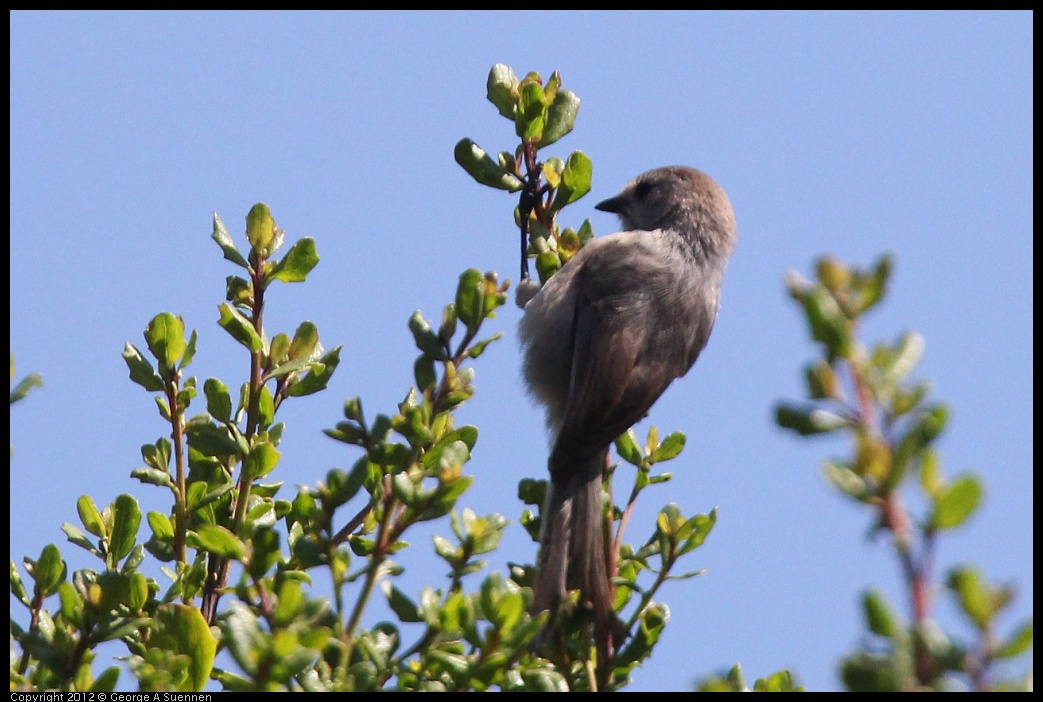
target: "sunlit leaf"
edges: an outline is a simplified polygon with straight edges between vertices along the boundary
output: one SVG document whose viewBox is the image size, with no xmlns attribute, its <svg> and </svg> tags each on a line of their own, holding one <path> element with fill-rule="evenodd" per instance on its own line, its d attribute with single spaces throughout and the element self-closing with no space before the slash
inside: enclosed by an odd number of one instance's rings
<svg viewBox="0 0 1043 702">
<path fill-rule="evenodd" d="M 213 218 L 213 230 L 212 237 L 222 250 L 225 258 L 226 259 L 246 269 L 250 268 L 248 263 L 236 247 L 224 224 L 215 211 Z"/>
</svg>

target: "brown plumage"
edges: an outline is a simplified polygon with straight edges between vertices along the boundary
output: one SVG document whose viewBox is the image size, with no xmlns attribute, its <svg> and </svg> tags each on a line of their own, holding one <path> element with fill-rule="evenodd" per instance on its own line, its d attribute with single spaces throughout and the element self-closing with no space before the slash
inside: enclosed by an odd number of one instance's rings
<svg viewBox="0 0 1043 702">
<path fill-rule="evenodd" d="M 607 655 L 610 635 L 620 636 L 612 606 L 606 526 L 603 516 L 601 480 L 611 442 L 644 416 L 671 382 L 689 370 L 708 340 L 717 313 L 721 280 L 737 237 L 734 216 L 727 196 L 711 178 L 696 169 L 674 166 L 648 171 L 627 184 L 619 194 L 598 204 L 597 209 L 618 214 L 625 231 L 592 240 L 559 271 L 526 306 L 519 330 L 524 353 L 524 375 L 531 393 L 546 407 L 551 439 L 549 491 L 542 515 L 541 549 L 534 588 L 533 611 L 551 610 L 553 616 L 568 589 L 580 589 L 582 603 L 593 610 L 599 655 Z"/>
</svg>

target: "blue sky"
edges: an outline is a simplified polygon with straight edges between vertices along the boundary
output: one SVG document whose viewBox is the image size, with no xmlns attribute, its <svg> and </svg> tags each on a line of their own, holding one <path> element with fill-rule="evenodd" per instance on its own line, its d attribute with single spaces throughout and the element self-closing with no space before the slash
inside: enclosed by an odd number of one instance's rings
<svg viewBox="0 0 1043 702">
<path fill-rule="evenodd" d="M 880 585 L 904 611 L 898 566 L 886 542 L 867 540 L 868 516 L 830 490 L 821 476 L 822 459 L 847 448 L 831 441 L 799 441 L 772 426 L 773 402 L 802 393 L 802 366 L 815 353 L 781 280 L 790 268 L 807 274 L 819 253 L 866 265 L 886 250 L 897 257 L 891 294 L 865 325 L 866 339 L 893 339 L 906 328 L 923 333 L 927 351 L 918 372 L 954 410 L 940 447 L 948 475 L 971 468 L 987 483 L 985 504 L 968 527 L 942 540 L 937 564 L 980 563 L 989 577 L 1017 584 L 1010 627 L 1033 609 L 1032 21 L 1030 13 L 370 13 L 16 13 L 11 13 L 11 345 L 20 375 L 37 370 L 46 382 L 11 415 L 11 557 L 17 562 L 56 541 L 73 569 L 90 564 L 60 533 L 83 491 L 103 505 L 124 491 L 141 495 L 144 509 L 165 509 L 159 492 L 129 479 L 142 445 L 165 433 L 150 397 L 129 381 L 120 351 L 161 310 L 180 314 L 200 335 L 193 373 L 237 386 L 247 375 L 246 356 L 215 323 L 226 275 L 235 273 L 209 238 L 213 211 L 241 238 L 243 217 L 255 201 L 267 201 L 289 241 L 312 235 L 322 260 L 305 285 L 281 286 L 269 296 L 265 319 L 271 335 L 314 320 L 327 348 L 343 343 L 342 363 L 327 392 L 283 406 L 287 432 L 277 476 L 289 484 L 314 484 L 333 466 L 350 467 L 358 454 L 320 434 L 339 420 L 344 399 L 359 394 L 370 413 L 392 411 L 411 383 L 415 349 L 405 323 L 416 308 L 432 319 L 452 297 L 459 273 L 471 266 L 517 278 L 511 197 L 475 184 L 452 160 L 453 145 L 466 135 L 492 152 L 514 147 L 513 129 L 485 99 L 486 74 L 499 61 L 523 73 L 557 71 L 582 101 L 575 132 L 548 150 L 554 155 L 582 149 L 594 163 L 593 193 L 565 211 L 573 227 L 589 215 L 598 234 L 615 232 L 616 221 L 592 206 L 650 167 L 679 163 L 706 170 L 729 192 L 741 239 L 726 276 L 717 328 L 693 371 L 667 391 L 644 424 L 688 433 L 687 450 L 669 467 L 676 477 L 635 516 L 650 531 L 655 507 L 673 500 L 688 514 L 719 508 L 718 527 L 687 563 L 708 573 L 662 591 L 673 617 L 654 658 L 635 674 L 634 690 L 685 690 L 696 676 L 741 662 L 750 679 L 789 666 L 811 690 L 836 689 L 839 655 L 859 644 L 859 592 Z M 542 414 L 523 393 L 515 331 L 520 312 L 512 304 L 490 326 L 506 335 L 476 363 L 478 393 L 460 417 L 481 430 L 469 471 L 477 479 L 461 505 L 518 519 L 517 479 L 545 474 Z M 418 537 L 400 587 L 414 593 L 439 571 L 427 536 Z M 532 560 L 534 546 L 515 521 L 490 565 Z M 946 628 L 969 634 L 946 603 L 936 613 Z"/>
</svg>

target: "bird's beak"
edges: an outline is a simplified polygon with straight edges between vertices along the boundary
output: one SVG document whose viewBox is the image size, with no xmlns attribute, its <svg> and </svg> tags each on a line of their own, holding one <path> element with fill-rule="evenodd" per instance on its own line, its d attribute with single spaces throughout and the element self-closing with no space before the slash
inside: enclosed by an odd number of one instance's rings
<svg viewBox="0 0 1043 702">
<path fill-rule="evenodd" d="M 625 201 L 623 197 L 617 195 L 617 196 L 604 200 L 595 205 L 595 209 L 606 212 L 618 214 L 625 206 Z"/>
</svg>

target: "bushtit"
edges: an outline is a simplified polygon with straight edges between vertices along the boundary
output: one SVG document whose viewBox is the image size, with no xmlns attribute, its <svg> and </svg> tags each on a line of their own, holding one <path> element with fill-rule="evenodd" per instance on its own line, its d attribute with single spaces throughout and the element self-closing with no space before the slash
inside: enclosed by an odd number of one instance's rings
<svg viewBox="0 0 1043 702">
<path fill-rule="evenodd" d="M 598 648 L 606 653 L 610 634 L 618 645 L 622 633 L 614 614 L 609 568 L 609 535 L 603 510 L 602 475 L 608 461 L 608 450 L 614 439 L 642 418 L 674 379 L 686 374 L 707 342 L 716 317 L 723 274 L 737 237 L 734 215 L 726 194 L 709 176 L 690 167 L 674 166 L 650 170 L 632 181 L 616 196 L 600 202 L 595 208 L 619 215 L 624 231 L 592 240 L 559 270 L 527 305 L 519 327 L 524 354 L 524 376 L 530 392 L 545 406 L 551 435 L 550 484 L 542 516 L 541 548 L 535 581 L 533 611 L 551 610 L 552 621 L 568 589 L 580 589 L 580 604 L 593 610 Z"/>
</svg>

